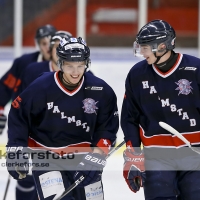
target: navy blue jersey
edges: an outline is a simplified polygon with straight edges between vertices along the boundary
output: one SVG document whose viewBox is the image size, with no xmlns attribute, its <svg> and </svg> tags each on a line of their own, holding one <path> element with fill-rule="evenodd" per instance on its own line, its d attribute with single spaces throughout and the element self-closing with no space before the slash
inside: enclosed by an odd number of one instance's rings
<svg viewBox="0 0 200 200">
<path fill-rule="evenodd" d="M 79 87 L 72 91 L 68 91 L 61 83 L 58 77 L 58 73 L 46 72 L 34 81 L 13 101 L 8 119 L 8 146 L 27 146 L 29 141 L 29 145 L 33 146 L 50 147 L 65 147 L 71 145 L 81 145 L 83 144 L 97 146 L 102 145 L 103 139 L 108 139 L 112 145 L 116 139 L 116 134 L 118 130 L 119 123 L 118 119 L 117 104 L 116 96 L 113 90 L 102 80 L 88 73 L 85 74 Z"/>
<path fill-rule="evenodd" d="M 31 83 L 43 73 L 46 72 L 52 72 L 54 71 L 51 65 L 51 62 L 49 61 L 45 61 L 43 62 L 38 62 L 40 63 L 35 62 L 28 65 L 26 69 L 24 71 L 22 79 L 23 79 L 22 83 L 19 89 L 21 93 L 30 83 Z"/>
<path fill-rule="evenodd" d="M 126 87 L 125 96 L 122 108 L 121 125 L 124 133 L 126 142 L 134 147 L 139 147 L 142 142 L 145 147 L 178 147 L 186 146 L 182 141 L 165 130 L 159 126 L 159 121 L 165 122 L 175 128 L 181 133 L 192 143 L 197 145 L 200 144 L 200 59 L 192 56 L 179 54 L 178 58 L 174 66 L 166 73 L 161 72 L 155 65 L 148 65 L 145 59 L 134 66 L 132 68 L 128 74 L 125 87 Z"/>
<path fill-rule="evenodd" d="M 24 70 L 30 63 L 35 62 L 37 61 L 40 54 L 38 53 L 40 52 L 36 52 L 32 53 L 23 55 L 20 57 L 15 59 L 12 66 L 3 76 L 0 80 L 0 92 L 1 96 L 0 101 L 0 107 L 5 107 L 5 106 L 11 99 L 15 99 L 18 95 L 19 93 L 18 89 L 21 84 L 21 76 Z"/>
<path fill-rule="evenodd" d="M 31 83 L 43 73 L 46 72 L 52 72 L 54 71 L 52 67 L 51 61 L 45 61 L 43 62 L 38 62 L 40 63 L 35 62 L 28 65 L 26 69 L 24 71 L 22 79 L 22 83 L 20 87 L 19 86 L 20 93 Z M 90 71 L 86 72 L 89 73 L 94 74 Z"/>
</svg>

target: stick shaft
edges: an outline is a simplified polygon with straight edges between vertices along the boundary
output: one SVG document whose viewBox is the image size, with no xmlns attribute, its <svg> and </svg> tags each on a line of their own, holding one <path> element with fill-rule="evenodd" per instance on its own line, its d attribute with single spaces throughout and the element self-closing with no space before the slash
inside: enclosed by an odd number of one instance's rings
<svg viewBox="0 0 200 200">
<path fill-rule="evenodd" d="M 78 185 L 84 180 L 84 176 L 81 176 L 79 179 L 74 182 L 71 186 L 66 189 L 60 197 L 56 198 L 55 199 L 55 196 L 53 200 L 60 200 L 70 192 Z M 125 144 L 125 141 L 122 142 L 117 146 L 110 151 L 106 157 L 106 159 L 109 157 L 116 151 Z"/>
<path fill-rule="evenodd" d="M 3 200 L 5 200 L 7 195 L 7 192 L 10 184 L 10 180 L 11 178 L 9 174 L 8 178 L 5 190 Z"/>
<path fill-rule="evenodd" d="M 125 144 L 125 141 L 122 142 L 116 147 L 111 150 L 108 154 L 106 158 L 107 158 L 111 155 L 121 147 Z"/>
<path fill-rule="evenodd" d="M 180 133 L 172 127 L 169 125 L 163 122 L 159 122 L 159 124 L 161 127 L 175 135 L 180 139 L 192 149 L 190 150 L 192 150 L 197 153 L 200 154 L 200 149 L 197 147 L 193 147 L 189 141 Z"/>
<path fill-rule="evenodd" d="M 162 122 L 159 122 L 159 124 L 161 127 L 175 135 L 190 147 L 191 147 L 191 144 L 185 137 L 172 127 L 166 123 Z"/>
</svg>

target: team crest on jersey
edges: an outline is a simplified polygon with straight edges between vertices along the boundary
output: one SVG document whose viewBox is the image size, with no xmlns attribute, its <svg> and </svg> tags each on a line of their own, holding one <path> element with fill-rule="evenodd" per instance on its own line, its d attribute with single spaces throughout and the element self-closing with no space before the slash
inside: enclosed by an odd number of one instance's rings
<svg viewBox="0 0 200 200">
<path fill-rule="evenodd" d="M 193 89 L 191 85 L 189 85 L 193 82 L 189 82 L 189 81 L 185 79 L 182 79 L 177 82 L 174 82 L 179 86 L 174 90 L 179 90 L 178 96 L 180 94 L 189 95 L 187 94 L 192 93 L 192 89 Z"/>
<path fill-rule="evenodd" d="M 97 114 L 96 112 L 96 108 L 97 110 L 98 108 L 96 105 L 98 102 L 99 101 L 95 102 L 96 101 L 90 98 L 87 98 L 82 101 L 84 105 L 82 108 L 83 108 L 85 113 L 92 114 L 93 113 Z"/>
</svg>

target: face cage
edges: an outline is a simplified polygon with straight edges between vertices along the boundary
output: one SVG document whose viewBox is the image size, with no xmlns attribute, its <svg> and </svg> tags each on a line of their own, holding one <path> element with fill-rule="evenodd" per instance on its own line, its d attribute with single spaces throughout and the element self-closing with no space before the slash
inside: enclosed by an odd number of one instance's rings
<svg viewBox="0 0 200 200">
<path fill-rule="evenodd" d="M 133 44 L 133 53 L 135 57 L 142 57 L 150 55 L 152 53 L 154 53 L 158 51 L 159 52 L 158 48 L 158 44 L 154 43 L 155 44 L 143 44 L 141 45 L 139 44 L 135 41 Z"/>
</svg>

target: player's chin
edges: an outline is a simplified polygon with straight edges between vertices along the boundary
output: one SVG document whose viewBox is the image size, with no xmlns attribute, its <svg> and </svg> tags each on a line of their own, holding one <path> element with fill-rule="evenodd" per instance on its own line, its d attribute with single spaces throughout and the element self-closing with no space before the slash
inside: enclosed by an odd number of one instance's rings
<svg viewBox="0 0 200 200">
<path fill-rule="evenodd" d="M 75 84 L 79 83 L 80 79 L 81 78 L 77 79 L 72 79 L 69 81 L 73 84 Z"/>
<path fill-rule="evenodd" d="M 151 58 L 150 60 L 149 56 L 148 58 L 146 58 L 147 63 L 150 65 L 154 63 L 154 60 L 153 62 Z"/>
<path fill-rule="evenodd" d="M 46 61 L 50 60 L 50 54 L 46 53 L 48 54 L 44 54 L 43 56 Z"/>
</svg>

